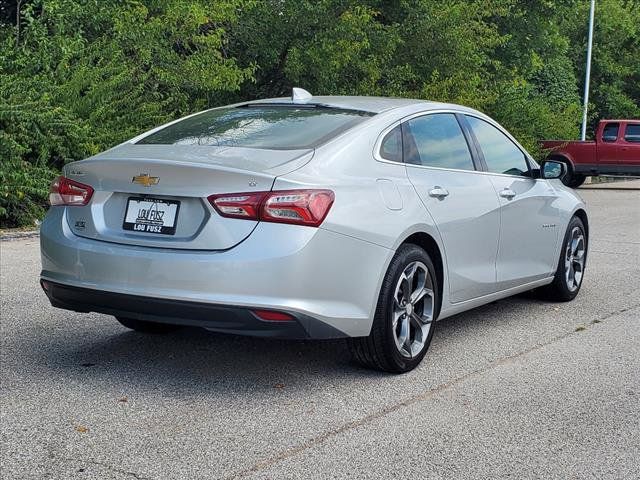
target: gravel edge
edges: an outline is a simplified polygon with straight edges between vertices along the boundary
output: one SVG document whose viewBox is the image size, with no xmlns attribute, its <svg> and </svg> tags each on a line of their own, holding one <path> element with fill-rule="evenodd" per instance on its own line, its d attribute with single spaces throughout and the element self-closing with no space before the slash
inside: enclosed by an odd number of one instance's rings
<svg viewBox="0 0 640 480">
<path fill-rule="evenodd" d="M 25 239 L 39 237 L 39 230 L 17 231 L 19 230 L 0 230 L 0 241 L 8 241 Z"/>
</svg>

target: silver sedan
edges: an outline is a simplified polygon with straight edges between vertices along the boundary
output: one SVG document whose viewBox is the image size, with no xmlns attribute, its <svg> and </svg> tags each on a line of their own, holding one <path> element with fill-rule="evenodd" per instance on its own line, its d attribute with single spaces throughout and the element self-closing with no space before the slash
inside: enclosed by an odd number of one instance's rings
<svg viewBox="0 0 640 480">
<path fill-rule="evenodd" d="M 511 135 L 488 116 L 464 106 L 405 99 L 354 97 L 316 97 L 295 88 L 292 97 L 248 102 L 204 111 L 167 124 L 86 160 L 68 164 L 51 186 L 51 207 L 41 227 L 42 286 L 54 307 L 113 315 L 125 326 L 140 332 L 167 332 L 184 325 L 199 326 L 213 331 L 271 337 L 316 339 L 346 337 L 355 360 L 366 366 L 392 372 L 410 371 L 425 357 L 437 320 L 524 291 L 534 290 L 549 299 L 568 302 L 576 296 L 583 280 L 588 244 L 588 218 L 583 200 L 559 180 L 567 171 L 563 163 L 548 161 L 539 166 Z"/>
</svg>

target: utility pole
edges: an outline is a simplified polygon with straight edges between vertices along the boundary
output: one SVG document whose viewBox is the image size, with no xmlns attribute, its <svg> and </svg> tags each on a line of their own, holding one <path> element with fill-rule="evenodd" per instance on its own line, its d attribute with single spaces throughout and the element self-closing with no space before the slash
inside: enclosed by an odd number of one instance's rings
<svg viewBox="0 0 640 480">
<path fill-rule="evenodd" d="M 593 38 L 594 20 L 595 6 L 595 0 L 591 0 L 589 23 L 588 43 L 587 52 L 586 72 L 584 94 L 584 101 L 581 134 L 581 140 L 585 142 L 586 136 L 586 128 L 588 108 L 591 66 L 592 50 Z"/>
</svg>

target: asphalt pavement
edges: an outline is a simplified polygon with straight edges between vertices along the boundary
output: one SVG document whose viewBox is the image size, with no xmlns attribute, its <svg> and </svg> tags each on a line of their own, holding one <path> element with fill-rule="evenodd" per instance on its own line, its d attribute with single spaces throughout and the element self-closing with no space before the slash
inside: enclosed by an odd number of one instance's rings
<svg viewBox="0 0 640 480">
<path fill-rule="evenodd" d="M 37 284 L 40 265 L 37 237 L 1 242 L 0 369 L 0 478 L 33 479 L 390 478 L 634 478 L 640 478 L 640 190 L 582 190 L 591 212 L 591 244 L 583 289 L 572 303 L 544 303 L 523 294 L 438 322 L 431 348 L 419 369 L 399 377 L 370 371 L 352 365 L 343 341 L 289 342 L 220 335 L 192 328 L 167 336 L 148 336 L 128 331 L 107 315 L 71 313 L 51 307 Z"/>
</svg>

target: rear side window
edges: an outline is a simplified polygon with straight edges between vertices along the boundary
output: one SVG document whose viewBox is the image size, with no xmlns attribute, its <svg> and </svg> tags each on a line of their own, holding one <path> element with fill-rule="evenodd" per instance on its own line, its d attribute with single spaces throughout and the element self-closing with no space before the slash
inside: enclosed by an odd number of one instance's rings
<svg viewBox="0 0 640 480">
<path fill-rule="evenodd" d="M 619 131 L 619 123 L 609 123 L 604 126 L 603 132 L 603 142 L 615 142 L 617 139 Z"/>
<path fill-rule="evenodd" d="M 408 120 L 403 127 L 404 159 L 406 163 L 425 166 L 466 170 L 474 170 L 474 164 L 466 140 L 459 124 L 454 114 L 431 114 Z"/>
<path fill-rule="evenodd" d="M 370 112 L 320 107 L 287 106 L 251 106 L 216 109 L 201 113 L 177 122 L 141 139 L 137 144 L 194 145 L 242 147 L 272 149 L 301 149 L 312 148 L 325 142 L 372 116 Z"/>
<path fill-rule="evenodd" d="M 627 124 L 624 138 L 628 142 L 636 143 L 640 143 L 640 124 Z"/>
<path fill-rule="evenodd" d="M 528 173 L 529 169 L 525 155 L 522 150 L 497 128 L 485 121 L 471 116 L 466 117 L 479 144 L 486 162 L 489 172 L 495 173 L 515 175 L 521 175 Z"/>
<path fill-rule="evenodd" d="M 385 135 L 382 141 L 380 149 L 380 156 L 385 159 L 391 161 L 402 162 L 402 132 L 400 124 Z"/>
</svg>

